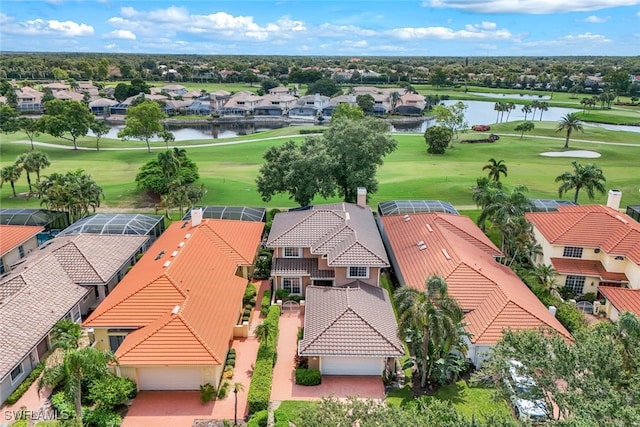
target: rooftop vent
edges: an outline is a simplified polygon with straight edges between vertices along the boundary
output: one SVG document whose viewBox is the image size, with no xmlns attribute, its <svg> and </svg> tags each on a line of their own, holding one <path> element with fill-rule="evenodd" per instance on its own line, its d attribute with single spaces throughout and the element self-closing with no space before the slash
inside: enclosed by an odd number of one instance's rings
<svg viewBox="0 0 640 427">
<path fill-rule="evenodd" d="M 171 261 L 167 261 L 163 264 L 163 268 L 164 266 L 165 268 L 169 266 L 171 263 Z"/>
<path fill-rule="evenodd" d="M 419 241 L 418 243 L 417 241 L 417 246 L 421 246 L 425 244 L 425 242 L 423 241 Z"/>
<path fill-rule="evenodd" d="M 445 248 L 442 248 L 441 250 L 443 254 L 447 260 L 451 260 L 451 257 L 448 252 Z"/>
<path fill-rule="evenodd" d="M 429 232 L 433 232 L 433 230 L 430 224 L 426 224 L 426 228 L 427 228 Z"/>
<path fill-rule="evenodd" d="M 346 221 L 350 220 L 350 216 L 349 212 L 346 212 L 345 215 L 345 219 Z"/>
<path fill-rule="evenodd" d="M 185 235 L 185 239 L 188 239 L 192 236 L 190 235 L 192 234 L 188 233 Z"/>
<path fill-rule="evenodd" d="M 171 255 L 173 257 L 175 257 L 178 253 L 178 251 L 173 251 Z"/>
<path fill-rule="evenodd" d="M 163 250 L 158 253 L 158 254 L 155 258 L 155 260 L 159 260 L 165 253 L 165 251 Z"/>
<path fill-rule="evenodd" d="M 182 240 L 178 245 L 179 248 L 182 248 L 185 244 L 184 240 L 183 242 Z"/>
<path fill-rule="evenodd" d="M 172 313 L 173 315 L 174 313 L 174 315 L 178 313 L 180 309 L 180 305 L 177 305 L 173 308 Z"/>
<path fill-rule="evenodd" d="M 181 227 L 181 228 L 185 228 L 188 224 L 188 221 L 184 221 Z"/>
<path fill-rule="evenodd" d="M 409 215 L 404 215 L 403 217 L 403 221 L 408 222 L 406 221 L 410 221 L 410 219 Z"/>
<path fill-rule="evenodd" d="M 420 251 L 422 251 L 428 248 L 427 247 L 425 244 L 421 244 L 423 245 L 419 245 L 418 247 Z"/>
</svg>

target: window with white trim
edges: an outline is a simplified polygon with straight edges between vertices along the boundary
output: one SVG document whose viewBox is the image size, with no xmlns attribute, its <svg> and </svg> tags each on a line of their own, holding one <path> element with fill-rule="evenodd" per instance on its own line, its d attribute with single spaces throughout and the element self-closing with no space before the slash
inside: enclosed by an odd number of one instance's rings
<svg viewBox="0 0 640 427">
<path fill-rule="evenodd" d="M 301 295 L 301 279 L 298 277 L 282 277 L 282 289 L 288 290 L 290 294 L 296 294 Z"/>
<path fill-rule="evenodd" d="M 24 371 L 23 372 L 22 361 L 17 367 L 12 370 L 10 375 L 11 377 L 11 382 L 13 383 L 21 377 Z"/>
<path fill-rule="evenodd" d="M 576 276 L 570 275 L 566 277 L 565 283 L 565 287 L 569 289 L 572 292 L 576 294 L 583 294 L 585 281 L 585 276 Z"/>
<path fill-rule="evenodd" d="M 347 277 L 350 278 L 369 278 L 369 267 L 363 266 L 350 266 L 348 270 Z"/>
<path fill-rule="evenodd" d="M 583 250 L 583 248 L 579 247 L 574 247 L 566 246 L 568 247 L 564 247 L 563 254 L 564 257 L 578 258 L 582 258 Z"/>
<path fill-rule="evenodd" d="M 302 254 L 301 248 L 297 247 L 285 247 L 284 250 L 284 257 L 287 258 L 299 258 L 303 255 Z"/>
</svg>

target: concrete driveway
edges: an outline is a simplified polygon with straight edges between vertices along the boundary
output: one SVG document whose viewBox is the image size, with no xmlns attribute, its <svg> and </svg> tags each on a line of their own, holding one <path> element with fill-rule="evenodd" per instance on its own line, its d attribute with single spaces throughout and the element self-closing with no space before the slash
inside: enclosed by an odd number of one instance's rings
<svg viewBox="0 0 640 427">
<path fill-rule="evenodd" d="M 338 398 L 345 398 L 353 396 L 358 396 L 362 398 L 384 399 L 385 395 L 383 382 L 380 376 L 323 376 L 321 385 L 315 386 L 301 386 L 295 384 L 295 356 L 297 352 L 297 338 L 298 328 L 303 326 L 303 316 L 295 313 L 283 313 L 279 322 L 279 336 L 277 350 L 277 360 L 274 371 L 270 401 L 295 400 L 318 400 L 324 397 L 332 396 Z"/>
</svg>

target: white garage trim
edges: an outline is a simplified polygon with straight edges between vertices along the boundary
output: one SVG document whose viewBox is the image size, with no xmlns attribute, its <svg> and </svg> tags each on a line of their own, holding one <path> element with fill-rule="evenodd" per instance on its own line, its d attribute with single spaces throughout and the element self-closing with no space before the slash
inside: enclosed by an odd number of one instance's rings
<svg viewBox="0 0 640 427">
<path fill-rule="evenodd" d="M 199 367 L 146 367 L 144 368 L 137 368 L 137 372 L 138 386 L 139 390 L 198 390 L 202 383 L 201 370 Z"/>
<path fill-rule="evenodd" d="M 367 375 L 380 376 L 384 369 L 384 358 L 379 357 L 327 356 L 320 357 L 320 370 L 323 375 Z"/>
</svg>

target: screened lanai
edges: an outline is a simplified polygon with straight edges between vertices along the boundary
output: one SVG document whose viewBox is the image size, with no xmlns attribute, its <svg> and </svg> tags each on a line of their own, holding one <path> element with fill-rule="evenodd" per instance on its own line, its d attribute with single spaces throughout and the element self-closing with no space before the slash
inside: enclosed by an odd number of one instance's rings
<svg viewBox="0 0 640 427">
<path fill-rule="evenodd" d="M 266 217 L 266 209 L 264 208 L 247 207 L 239 206 L 204 206 L 200 207 L 203 211 L 203 218 L 216 219 L 230 219 L 246 221 L 264 222 Z M 189 210 L 184 217 L 183 220 L 187 220 L 191 219 L 191 210 Z"/>
<path fill-rule="evenodd" d="M 448 213 L 458 215 L 457 210 L 448 202 L 437 200 L 394 200 L 378 203 L 378 211 L 381 216 L 390 215 L 399 215 L 436 212 Z"/>
<path fill-rule="evenodd" d="M 96 214 L 88 216 L 77 221 L 73 224 L 62 231 L 60 235 L 73 234 L 89 233 L 96 234 L 120 234 L 149 235 L 152 241 L 156 239 L 165 229 L 163 215 L 133 214 L 119 213 L 117 214 Z"/>
</svg>

